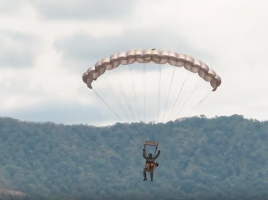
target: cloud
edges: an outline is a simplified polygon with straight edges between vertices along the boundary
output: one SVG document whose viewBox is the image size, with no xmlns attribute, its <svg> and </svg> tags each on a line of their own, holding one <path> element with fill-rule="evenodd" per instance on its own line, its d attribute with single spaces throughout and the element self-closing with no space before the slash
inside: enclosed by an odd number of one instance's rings
<svg viewBox="0 0 268 200">
<path fill-rule="evenodd" d="M 162 50 L 171 50 L 176 51 L 179 53 L 185 53 L 190 55 L 198 59 L 212 58 L 211 56 L 204 51 L 200 49 L 191 47 L 188 42 L 186 38 L 181 37 L 175 33 L 171 31 L 165 30 L 153 30 L 126 30 L 120 34 L 107 36 L 97 37 L 92 36 L 89 34 L 81 32 L 68 37 L 63 38 L 59 38 L 55 41 L 54 46 L 57 52 L 61 53 L 66 63 L 65 67 L 73 68 L 73 63 L 78 63 L 80 64 L 78 69 L 86 71 L 90 67 L 95 65 L 95 63 L 103 58 L 108 57 L 115 53 L 124 52 L 135 49 L 147 49 L 156 48 Z"/>
<path fill-rule="evenodd" d="M 42 104 L 41 103 L 30 108 L 24 109 L 11 110 L 5 113 L 5 115 L 10 116 L 14 118 L 23 120 L 24 121 L 45 122 L 49 122 L 69 124 L 101 124 L 103 123 L 102 119 L 104 115 L 100 108 L 96 107 L 92 107 L 80 105 L 75 102 L 71 102 L 66 103 L 62 102 L 50 102 Z"/>
<path fill-rule="evenodd" d="M 27 35 L 22 33 L 6 31 L 2 31 L 0 34 L 0 44 L 1 42 L 0 51 L 0 69 L 5 68 L 18 68 L 27 67 L 27 68 L 31 67 L 34 61 L 35 57 L 40 49 L 38 37 L 33 36 L 31 35 Z"/>
<path fill-rule="evenodd" d="M 133 7 L 135 6 L 137 1 L 131 0 L 127 2 L 123 0 L 107 1 L 104 3 L 98 0 L 56 0 L 58 1 L 50 0 L 29 0 L 35 7 L 39 12 L 42 18 L 49 20 L 65 20 L 63 21 L 70 20 L 107 20 L 105 19 L 114 20 L 126 20 L 127 16 L 131 15 L 133 11 Z"/>
<path fill-rule="evenodd" d="M 117 121 L 117 118 L 93 91 L 88 89 L 81 79 L 83 73 L 101 59 L 117 52 L 140 48 L 149 48 L 168 49 L 188 54 L 205 62 L 222 77 L 222 85 L 191 112 L 191 110 L 211 89 L 208 83 L 204 82 L 200 85 L 195 75 L 188 78 L 176 109 L 180 109 L 195 86 L 199 85 L 179 117 L 186 116 L 204 114 L 208 116 L 240 114 L 259 119 L 268 119 L 267 110 L 265 106 L 268 98 L 266 92 L 268 88 L 266 54 L 268 50 L 266 22 L 268 5 L 267 1 L 261 0 L 253 4 L 248 0 L 235 2 L 230 0 L 218 2 L 211 0 L 197 1 L 193 0 L 177 1 L 150 0 L 146 1 L 115 1 L 105 4 L 95 1 L 55 1 L 27 0 L 14 4 L 10 1 L 1 1 L 0 6 L 0 115 L 30 120 L 41 120 L 71 123 L 88 119 L 88 123 L 95 125 Z M 140 103 L 136 103 L 133 92 L 132 75 L 127 66 L 116 69 L 116 73 L 112 73 L 97 80 L 93 85 L 96 92 L 125 120 L 130 117 L 129 106 L 139 119 L 143 119 L 143 65 L 133 65 L 136 91 Z M 158 108 L 158 89 L 159 67 L 152 69 L 151 65 L 146 65 L 146 93 L 146 111 L 147 120 L 156 119 Z M 167 109 L 171 108 L 186 76 L 185 71 L 178 69 L 175 74 L 175 78 L 171 90 Z M 167 98 L 173 67 L 163 70 L 161 101 L 162 115 Z M 129 116 L 126 117 L 123 110 L 110 92 L 109 87 L 114 89 Z M 125 89 L 122 93 L 120 81 Z M 126 96 L 129 107 L 124 98 L 123 92 Z"/>
<path fill-rule="evenodd" d="M 7 0 L 1 0 L 0 5 L 0 15 L 7 14 L 15 13 L 16 11 L 22 7 L 23 7 L 23 6 L 25 2 L 21 1 L 15 2 L 17 3 Z"/>
</svg>

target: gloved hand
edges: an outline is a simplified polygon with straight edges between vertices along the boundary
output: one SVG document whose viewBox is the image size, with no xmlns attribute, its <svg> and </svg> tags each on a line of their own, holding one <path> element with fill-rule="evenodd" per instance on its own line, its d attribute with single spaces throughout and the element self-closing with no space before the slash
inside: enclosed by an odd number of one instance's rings
<svg viewBox="0 0 268 200">
<path fill-rule="evenodd" d="M 143 149 L 143 153 L 145 150 L 146 149 Z"/>
<path fill-rule="evenodd" d="M 158 154 L 160 154 L 160 150 L 158 150 Z"/>
</svg>

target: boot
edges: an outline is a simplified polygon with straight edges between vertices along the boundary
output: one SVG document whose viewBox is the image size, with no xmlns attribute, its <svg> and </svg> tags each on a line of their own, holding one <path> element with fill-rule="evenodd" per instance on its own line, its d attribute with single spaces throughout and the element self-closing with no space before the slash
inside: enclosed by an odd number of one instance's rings
<svg viewBox="0 0 268 200">
<path fill-rule="evenodd" d="M 150 172 L 151 183 L 153 180 L 153 172 Z"/>
<path fill-rule="evenodd" d="M 147 179 L 146 175 L 146 171 L 144 171 L 143 174 L 144 178 L 143 181 L 146 181 Z"/>
</svg>

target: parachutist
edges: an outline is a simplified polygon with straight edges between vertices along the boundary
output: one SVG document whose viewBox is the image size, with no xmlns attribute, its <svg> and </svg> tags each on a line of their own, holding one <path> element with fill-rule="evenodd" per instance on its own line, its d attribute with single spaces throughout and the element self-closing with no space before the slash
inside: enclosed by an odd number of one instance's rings
<svg viewBox="0 0 268 200">
<path fill-rule="evenodd" d="M 149 153 L 148 156 L 146 156 L 145 149 L 143 149 L 143 156 L 145 160 L 146 158 L 146 164 L 143 171 L 144 180 L 142 181 L 146 181 L 147 179 L 146 172 L 150 172 L 150 177 L 152 182 L 153 181 L 154 169 L 159 166 L 159 163 L 155 162 L 154 161 L 158 158 L 160 154 L 160 150 L 158 150 L 158 154 L 153 157 L 152 153 Z"/>
</svg>

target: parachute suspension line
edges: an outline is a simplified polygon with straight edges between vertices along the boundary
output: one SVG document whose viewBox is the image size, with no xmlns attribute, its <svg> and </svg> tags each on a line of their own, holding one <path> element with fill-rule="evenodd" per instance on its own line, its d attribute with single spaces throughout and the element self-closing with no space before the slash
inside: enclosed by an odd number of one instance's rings
<svg viewBox="0 0 268 200">
<path fill-rule="evenodd" d="M 134 120 L 131 110 L 126 97 L 124 89 L 122 82 L 122 78 L 120 74 L 118 75 L 120 90 L 121 88 L 121 93 L 123 96 L 124 100 L 126 104 L 127 109 L 130 114 L 130 118 L 129 116 L 130 120 L 132 115 L 133 120 Z"/>
<path fill-rule="evenodd" d="M 121 89 L 121 94 L 124 94 L 123 88 L 122 88 L 122 84 L 119 84 Z M 129 113 L 128 112 L 124 112 L 127 113 L 127 120 L 132 121 L 130 120 L 131 119 L 131 117 L 129 117 Z M 126 99 L 124 98 L 123 102 L 125 100 L 126 101 Z M 126 104 L 126 107 L 128 108 Z M 125 96 L 123 95 L 123 97 Z M 127 104 L 127 102 L 126 103 Z M 121 83 L 121 82 L 120 82 Z M 124 107 L 123 107 L 124 108 Z M 125 109 L 124 109 L 125 110 Z M 127 110 L 127 109 L 126 109 Z M 129 111 L 129 110 L 128 111 Z"/>
<path fill-rule="evenodd" d="M 187 79 L 190 72 L 189 70 L 185 78 L 181 88 L 180 89 L 180 90 L 174 104 L 170 113 L 169 119 L 170 117 L 170 119 L 174 117 L 172 117 L 173 115 L 172 114 L 174 110 L 176 104 L 178 100 L 182 90 Z"/>
<path fill-rule="evenodd" d="M 122 120 L 116 112 L 102 99 L 104 98 L 100 98 L 102 97 L 93 89 L 94 93 L 98 96 L 109 109 L 118 117 L 118 119 L 122 121 Z"/>
<path fill-rule="evenodd" d="M 190 98 L 196 89 L 199 85 L 199 81 L 200 83 L 202 79 L 199 79 L 199 80 L 196 84 L 194 88 L 192 90 L 190 94 L 187 99 L 180 108 L 177 114 L 176 116 L 175 114 L 176 118 L 178 118 L 179 113 L 183 110 L 184 107 L 188 102 Z"/>
<path fill-rule="evenodd" d="M 145 72 L 146 74 L 145 66 L 145 62 L 143 65 L 143 80 L 144 78 L 143 83 L 144 96 L 143 101 L 143 113 L 144 117 L 143 115 L 144 119 L 144 124 L 145 122 L 145 104 L 146 103 L 145 99 L 146 101 L 145 96 L 145 85 L 146 87 L 145 82 L 145 74 L 146 76 Z"/>
<path fill-rule="evenodd" d="M 190 112 L 189 114 L 198 106 L 203 102 L 204 102 L 204 101 L 212 92 L 211 90 L 208 94 L 207 92 L 207 95 L 195 106 L 193 108 Z"/>
<path fill-rule="evenodd" d="M 132 88 L 135 100 L 137 104 L 138 107 L 139 103 L 137 99 L 137 96 L 135 90 L 136 85 L 135 87 L 135 82 L 133 72 L 132 66 L 130 65 L 128 65 L 131 73 L 132 79 L 132 85 L 133 87 Z M 138 110 L 137 108 L 138 115 L 140 115 L 139 111 Z"/>
<path fill-rule="evenodd" d="M 161 90 L 161 86 L 160 88 L 161 84 L 161 71 L 162 65 L 160 65 L 159 68 L 159 77 L 158 92 L 158 122 L 159 122 L 160 108 L 160 100 L 161 92 L 160 94 Z"/>
<path fill-rule="evenodd" d="M 130 101 L 127 101 L 130 112 L 134 122 L 135 120 L 135 114 L 134 113 L 136 112 L 133 112 L 131 101 L 131 100 L 132 99 L 130 95 Z M 125 95 L 129 94 L 126 92 L 125 92 L 124 91 Z M 126 95 L 125 99 L 126 97 L 126 100 L 128 100 Z M 121 81 L 122 86 L 123 88 L 123 85 Z M 125 71 L 127 71 L 126 69 Z"/>
<path fill-rule="evenodd" d="M 118 104 L 120 109 L 121 107 L 126 117 L 127 119 L 128 117 L 128 115 L 127 115 L 124 107 L 121 103 L 117 98 L 110 83 L 108 83 L 109 81 L 108 82 L 104 76 L 103 78 L 107 87 L 115 100 Z M 110 88 L 109 86 L 110 84 Z"/>
<path fill-rule="evenodd" d="M 129 110 L 130 114 L 131 115 L 133 120 L 135 121 L 133 115 L 130 105 L 129 105 L 127 100 L 126 97 L 124 90 L 124 88 L 122 83 L 120 80 L 121 92 L 123 95 L 125 101 Z"/>
<path fill-rule="evenodd" d="M 134 122 L 135 120 L 135 116 L 132 108 L 131 101 L 127 100 L 130 98 L 127 98 L 128 94 L 127 91 L 126 93 L 124 89 L 121 91 L 123 91 L 123 95 L 127 105 L 129 111 Z M 124 84 L 123 84 L 121 80 L 122 80 L 122 75 L 120 75 L 120 80 L 121 88 L 124 88 Z M 122 69 L 127 69 L 124 67 L 122 67 Z M 130 99 L 132 99 L 131 96 Z"/>
<path fill-rule="evenodd" d="M 175 70 L 176 69 L 174 65 L 172 76 L 172 78 L 170 84 L 169 91 L 168 92 L 168 96 L 166 102 L 163 116 L 163 119 L 164 121 L 166 109 L 169 97 L 172 84 L 174 76 Z"/>
</svg>

